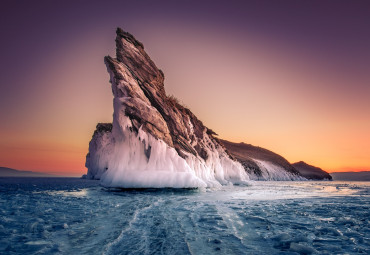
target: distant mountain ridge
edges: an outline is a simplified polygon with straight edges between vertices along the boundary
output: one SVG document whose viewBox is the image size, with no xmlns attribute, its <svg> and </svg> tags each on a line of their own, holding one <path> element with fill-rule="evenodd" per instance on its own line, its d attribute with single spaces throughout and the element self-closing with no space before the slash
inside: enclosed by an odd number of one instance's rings
<svg viewBox="0 0 370 255">
<path fill-rule="evenodd" d="M 40 173 L 36 172 L 19 170 L 14 169 L 5 167 L 0 167 L 0 177 L 57 177 L 54 175 L 44 173 Z"/>
</svg>

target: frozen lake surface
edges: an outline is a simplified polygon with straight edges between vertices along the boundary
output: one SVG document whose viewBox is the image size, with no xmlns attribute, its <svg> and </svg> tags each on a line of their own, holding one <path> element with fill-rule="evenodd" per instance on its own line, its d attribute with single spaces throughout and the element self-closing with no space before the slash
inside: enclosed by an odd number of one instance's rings
<svg viewBox="0 0 370 255">
<path fill-rule="evenodd" d="M 0 178 L 0 254 L 229 254 L 370 254 L 370 182 L 256 182 L 247 187 L 225 187 L 220 190 L 175 190 L 171 189 L 151 190 L 108 190 L 100 187 L 98 181 L 85 180 L 73 178 Z"/>
</svg>

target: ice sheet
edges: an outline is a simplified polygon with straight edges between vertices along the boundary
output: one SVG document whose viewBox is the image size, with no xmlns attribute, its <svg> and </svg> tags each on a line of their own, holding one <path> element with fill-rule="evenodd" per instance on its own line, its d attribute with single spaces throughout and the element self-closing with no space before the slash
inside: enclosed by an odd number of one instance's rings
<svg viewBox="0 0 370 255">
<path fill-rule="evenodd" d="M 100 187 L 96 181 L 72 179 L 44 178 L 34 178 L 0 179 L 0 254 L 175 254 L 370 254 L 370 223 L 369 219 L 370 197 L 370 183 L 320 182 L 256 182 L 253 186 L 239 187 L 228 187 L 224 186 L 220 189 L 189 190 L 157 189 L 117 191 Z"/>
</svg>

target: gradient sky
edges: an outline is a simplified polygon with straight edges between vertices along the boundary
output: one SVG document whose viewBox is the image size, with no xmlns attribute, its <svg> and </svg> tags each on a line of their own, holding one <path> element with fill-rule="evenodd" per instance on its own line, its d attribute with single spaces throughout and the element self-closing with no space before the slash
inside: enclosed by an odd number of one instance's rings
<svg viewBox="0 0 370 255">
<path fill-rule="evenodd" d="M 209 127 L 216 131 L 220 137 L 236 142 L 244 142 L 264 147 L 280 154 L 292 163 L 301 160 L 329 171 L 370 170 L 370 1 L 183 1 L 2 1 L 0 5 L 1 34 L 0 49 L 1 54 L 0 99 L 0 166 L 70 175 L 80 175 L 86 172 L 84 165 L 89 141 L 98 122 L 112 122 L 112 96 L 103 57 L 108 54 L 114 56 L 116 26 L 121 27 L 143 42 L 146 50 L 158 67 L 164 71 L 166 92 L 175 96 L 188 107 Z"/>
</svg>

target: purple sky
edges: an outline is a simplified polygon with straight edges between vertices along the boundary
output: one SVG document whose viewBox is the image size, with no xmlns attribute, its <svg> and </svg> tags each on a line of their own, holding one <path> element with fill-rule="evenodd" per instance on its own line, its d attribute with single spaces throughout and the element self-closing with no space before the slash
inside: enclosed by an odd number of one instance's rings
<svg viewBox="0 0 370 255">
<path fill-rule="evenodd" d="M 370 121 L 364 120 L 370 111 L 370 76 L 370 1 L 169 1 L 2 1 L 0 19 L 1 32 L 0 123 L 0 152 L 8 152 L 0 158 L 0 165 L 29 169 L 52 169 L 55 164 L 62 165 L 54 171 L 83 171 L 84 156 L 96 122 L 110 121 L 112 108 L 111 95 L 107 84 L 108 78 L 103 62 L 103 55 L 114 54 L 115 27 L 119 26 L 128 31 L 144 43 L 146 49 L 157 65 L 164 70 L 166 77 L 165 87 L 168 93 L 176 95 L 209 126 L 225 138 L 235 141 L 243 141 L 266 147 L 280 153 L 290 161 L 306 158 L 310 163 L 333 169 L 370 166 L 369 151 L 369 135 Z M 219 116 L 224 108 L 216 108 L 221 104 L 227 104 L 232 109 L 257 107 L 249 114 L 251 121 L 239 122 L 241 112 L 234 118 L 219 120 Z M 267 102 L 247 105 L 254 98 L 239 98 L 249 102 L 231 105 L 234 100 L 220 102 L 221 98 L 217 91 L 230 97 L 246 92 L 261 100 L 270 91 Z M 308 137 L 310 141 L 301 140 L 287 144 L 284 135 L 288 126 L 297 125 L 295 138 L 299 135 Z M 257 73 L 254 85 L 243 83 L 243 68 L 248 69 L 255 62 L 257 71 L 246 77 L 245 81 Z M 57 153 L 68 153 L 62 157 L 74 163 L 63 165 L 56 156 L 45 155 L 50 161 L 42 162 L 45 151 Z M 330 137 L 327 143 L 343 138 L 342 151 L 336 151 L 337 145 L 322 144 L 323 137 L 336 132 L 336 136 Z M 235 79 L 231 84 L 241 82 L 239 86 L 221 85 L 217 81 L 227 82 L 228 78 L 221 73 L 226 69 Z M 315 122 L 323 127 L 306 134 L 305 128 Z M 203 82 L 197 98 L 192 91 L 200 86 L 196 80 Z M 292 149 L 304 146 L 304 142 L 313 151 Z M 274 107 L 284 114 L 277 119 Z M 276 81 L 273 88 L 263 84 Z M 306 80 L 300 86 L 296 85 L 299 79 Z M 333 164 L 341 159 L 349 163 Z M 307 82 L 310 76 L 316 77 L 311 83 Z M 258 111 L 261 121 L 252 113 Z M 243 124 L 244 129 L 232 129 Z M 353 158 L 360 153 L 356 150 L 362 151 L 364 155 Z M 291 100 L 293 111 L 286 102 Z M 317 142 L 312 142 L 312 137 L 317 137 Z M 33 155 L 28 157 L 9 155 Z M 229 122 L 228 127 L 220 122 Z"/>
</svg>

